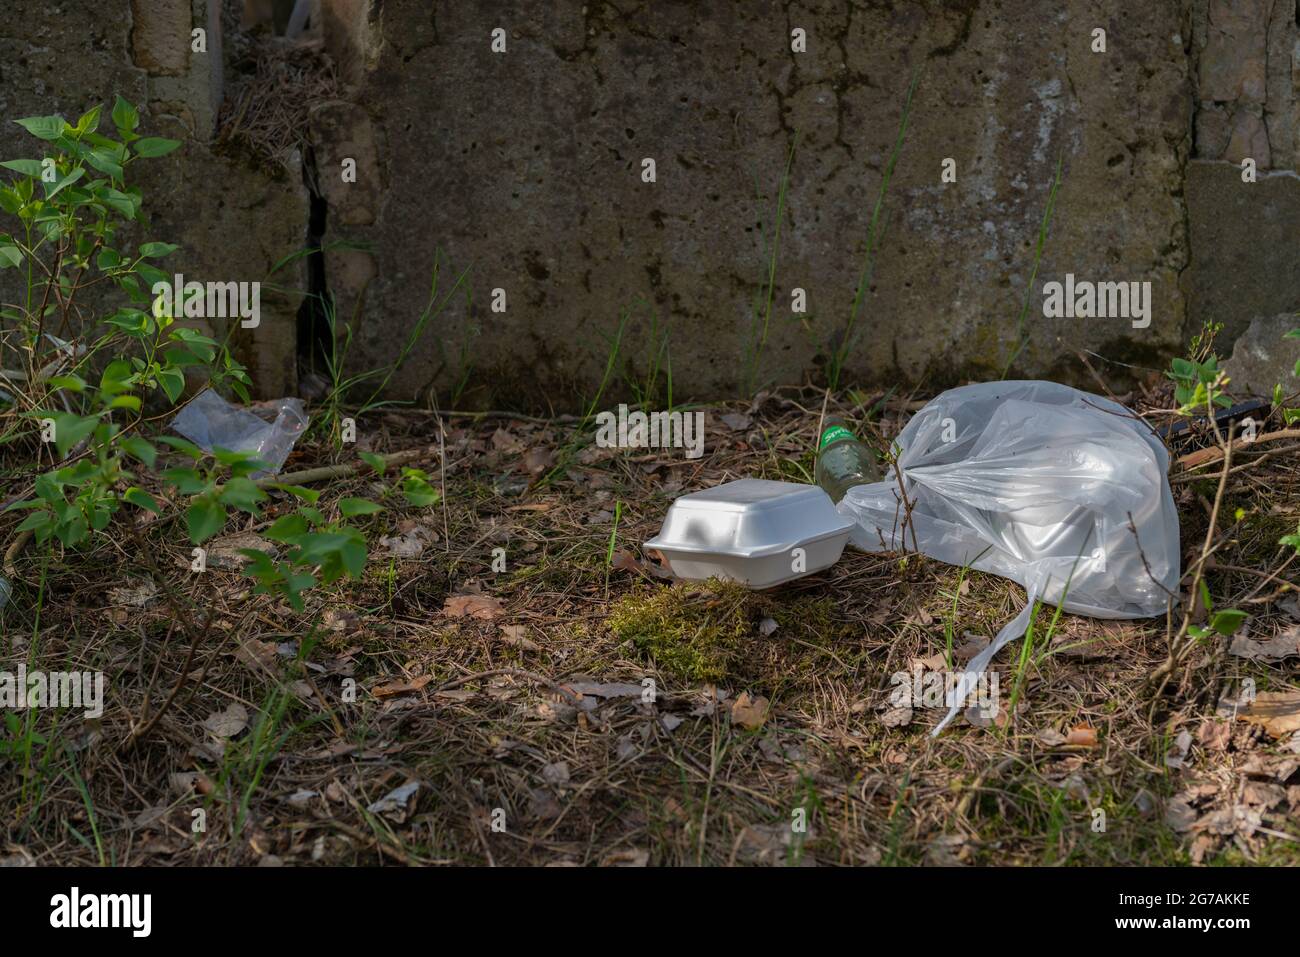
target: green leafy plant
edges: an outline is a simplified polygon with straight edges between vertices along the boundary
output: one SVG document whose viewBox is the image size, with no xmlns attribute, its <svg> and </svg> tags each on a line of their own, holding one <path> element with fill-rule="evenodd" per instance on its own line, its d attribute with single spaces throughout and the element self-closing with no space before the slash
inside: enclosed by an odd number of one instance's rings
<svg viewBox="0 0 1300 957">
<path fill-rule="evenodd" d="M 159 441 L 166 443 L 191 460 L 192 465 L 168 468 L 162 472 L 163 479 L 181 495 L 190 498 L 185 515 L 188 535 L 193 544 L 199 545 L 221 531 L 225 527 L 230 507 L 257 517 L 260 511 L 260 503 L 267 499 L 267 495 L 250 477 L 265 466 L 250 453 L 214 448 L 210 465 L 203 451 L 185 439 L 164 435 Z"/>
<path fill-rule="evenodd" d="M 1248 617 L 1246 613 L 1237 609 L 1214 609 L 1208 587 L 1203 579 L 1198 583 L 1202 602 L 1209 617 L 1206 626 L 1189 626 L 1187 630 L 1192 637 L 1199 640 L 1208 638 L 1215 634 L 1228 638 L 1235 633 Z"/>
<path fill-rule="evenodd" d="M 250 561 L 243 572 L 258 583 L 253 592 L 282 596 L 294 610 L 301 612 L 306 608 L 301 593 L 319 583 L 330 584 L 345 576 L 359 578 L 364 570 L 367 554 L 365 535 L 361 530 L 347 523 L 345 519 L 373 514 L 382 510 L 382 506 L 362 498 L 342 498 L 338 504 L 339 518 L 331 519 L 318 507 L 319 493 L 302 487 L 277 485 L 305 502 L 297 510 L 280 517 L 264 532 L 266 539 L 289 546 L 289 551 L 279 560 L 257 549 L 241 549 L 240 553 Z"/>
<path fill-rule="evenodd" d="M 158 451 L 141 433 L 146 404 L 173 407 L 183 395 L 189 370 L 247 399 L 248 375 L 223 345 L 196 330 L 179 326 L 161 301 L 151 304 L 147 288 L 172 281 L 156 263 L 177 251 L 173 244 L 146 240 L 131 249 L 121 235 L 144 222 L 141 191 L 125 181 L 134 163 L 172 153 L 180 141 L 140 136 L 138 109 L 119 96 L 109 115 L 115 136 L 101 131 L 102 109 L 95 107 L 72 124 L 55 115 L 16 121 L 42 142 L 41 158 L 8 160 L 0 164 L 19 176 L 0 188 L 0 210 L 18 221 L 14 233 L 0 233 L 0 268 L 15 268 L 24 274 L 21 303 L 0 312 L 0 374 L 17 415 L 7 417 L 0 444 L 33 446 L 39 463 L 43 449 L 53 448 L 55 467 L 32 478 L 33 495 L 12 506 L 31 511 L 19 527 L 44 542 L 52 537 L 71 548 L 107 526 L 123 501 L 159 512 L 158 502 L 132 482 L 131 460 L 152 468 Z M 102 284 L 116 288 L 129 303 L 88 320 L 83 291 Z"/>
<path fill-rule="evenodd" d="M 1219 358 L 1214 351 L 1214 339 L 1222 328 L 1222 323 L 1206 322 L 1201 330 L 1190 342 L 1188 356 L 1174 358 L 1164 375 L 1175 383 L 1175 400 L 1181 413 L 1186 415 L 1206 412 L 1212 414 L 1214 406 L 1229 407 L 1232 401 L 1221 391 L 1229 380 L 1219 365 Z"/>
<path fill-rule="evenodd" d="M 1283 536 L 1279 540 L 1279 545 L 1286 547 L 1294 548 L 1297 554 L 1300 555 L 1300 527 L 1298 527 L 1297 532 Z"/>
<path fill-rule="evenodd" d="M 441 493 L 433 487 L 426 472 L 415 467 L 403 467 L 399 474 L 399 481 L 393 485 L 384 489 L 383 496 L 386 500 L 392 494 L 400 493 L 410 505 L 417 507 L 426 507 L 441 502 Z M 387 463 L 382 457 L 373 453 L 362 451 L 359 456 L 382 478 L 387 470 Z"/>
<path fill-rule="evenodd" d="M 1191 359 L 1175 357 L 1165 375 L 1175 383 L 1175 401 L 1183 414 L 1190 414 L 1214 406 L 1226 407 L 1231 405 L 1231 401 L 1222 391 L 1228 380 L 1223 370 L 1219 368 L 1217 356 L 1211 356 L 1201 363 Z"/>
<path fill-rule="evenodd" d="M 1272 395 L 1272 403 L 1284 425 L 1288 427 L 1300 420 L 1300 408 L 1289 407 L 1285 405 L 1287 398 L 1281 385 L 1275 384 Z"/>
</svg>

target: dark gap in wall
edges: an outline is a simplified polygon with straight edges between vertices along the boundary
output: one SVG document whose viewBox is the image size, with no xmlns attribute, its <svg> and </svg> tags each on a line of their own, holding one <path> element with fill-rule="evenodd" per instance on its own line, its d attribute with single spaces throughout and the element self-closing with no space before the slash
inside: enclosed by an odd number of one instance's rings
<svg viewBox="0 0 1300 957">
<path fill-rule="evenodd" d="M 303 153 L 303 181 L 309 195 L 309 219 L 307 227 L 305 248 L 306 294 L 296 316 L 296 345 L 298 364 L 299 393 L 307 397 L 320 398 L 329 383 L 329 363 L 334 353 L 335 344 L 331 330 L 330 314 L 334 308 L 333 298 L 328 288 L 324 256 L 320 247 L 327 228 L 328 204 L 319 189 L 314 151 L 309 145 Z"/>
</svg>

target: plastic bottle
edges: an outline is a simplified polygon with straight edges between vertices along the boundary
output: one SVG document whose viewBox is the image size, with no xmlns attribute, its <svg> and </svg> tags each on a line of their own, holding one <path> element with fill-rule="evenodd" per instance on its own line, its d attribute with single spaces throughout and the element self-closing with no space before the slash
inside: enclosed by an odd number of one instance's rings
<svg viewBox="0 0 1300 957">
<path fill-rule="evenodd" d="M 816 483 L 827 492 L 833 501 L 838 503 L 850 486 L 881 481 L 882 475 L 874 451 L 854 435 L 843 418 L 836 416 L 827 416 L 823 421 L 822 431 L 819 438 L 815 474 Z"/>
</svg>

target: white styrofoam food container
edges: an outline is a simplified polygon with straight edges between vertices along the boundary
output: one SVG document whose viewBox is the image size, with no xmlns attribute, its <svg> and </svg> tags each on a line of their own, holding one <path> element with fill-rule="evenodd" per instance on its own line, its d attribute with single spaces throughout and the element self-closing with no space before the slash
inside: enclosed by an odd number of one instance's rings
<svg viewBox="0 0 1300 957">
<path fill-rule="evenodd" d="M 840 515 L 828 495 L 819 486 L 754 479 L 742 479 L 680 497 L 671 506 L 658 536 L 646 542 L 644 548 L 659 550 L 675 576 L 686 579 L 717 577 L 739 581 L 754 589 L 762 589 L 827 568 L 839 559 L 854 523 Z"/>
</svg>

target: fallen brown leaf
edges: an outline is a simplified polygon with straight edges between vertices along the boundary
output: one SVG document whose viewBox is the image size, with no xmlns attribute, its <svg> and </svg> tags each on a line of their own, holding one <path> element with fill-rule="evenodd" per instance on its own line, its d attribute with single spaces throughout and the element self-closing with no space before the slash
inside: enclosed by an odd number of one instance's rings
<svg viewBox="0 0 1300 957">
<path fill-rule="evenodd" d="M 213 734 L 221 738 L 229 738 L 238 734 L 246 728 L 248 723 L 248 714 L 246 708 L 241 704 L 235 701 L 225 710 L 212 713 L 203 723 L 204 727 Z"/>
<path fill-rule="evenodd" d="M 525 651 L 541 651 L 541 646 L 536 642 L 526 636 L 527 630 L 525 626 L 519 625 L 503 625 L 501 629 L 501 639 L 504 644 Z"/>
<path fill-rule="evenodd" d="M 498 427 L 491 437 L 491 443 L 494 450 L 501 451 L 516 451 L 521 448 L 523 444 L 521 439 L 503 428 Z"/>
<path fill-rule="evenodd" d="M 261 551 L 275 559 L 279 554 L 280 550 L 278 545 L 252 532 L 237 532 L 214 539 L 205 546 L 207 567 L 220 570 L 241 570 L 250 560 L 239 552 L 243 549 Z"/>
<path fill-rule="evenodd" d="M 1295 731 L 1300 731 L 1300 691 L 1283 691 L 1281 692 L 1262 692 L 1256 695 L 1255 700 L 1238 712 L 1237 717 L 1241 720 L 1262 726 L 1272 737 L 1279 738 Z"/>
<path fill-rule="evenodd" d="M 551 466 L 554 460 L 553 452 L 549 449 L 538 447 L 531 447 L 523 457 L 524 468 L 532 475 L 538 475 Z"/>
<path fill-rule="evenodd" d="M 626 549 L 619 549 L 614 552 L 611 561 L 611 569 L 616 570 L 625 570 L 638 574 L 645 571 L 641 562 L 632 552 Z"/>
<path fill-rule="evenodd" d="M 881 714 L 880 720 L 885 728 L 905 727 L 913 720 L 913 709 L 909 706 L 893 707 Z"/>
<path fill-rule="evenodd" d="M 1230 654 L 1251 660 L 1272 661 L 1279 661 L 1289 657 L 1300 656 L 1300 625 L 1291 625 L 1270 639 L 1259 640 L 1250 636 L 1248 630 L 1242 629 L 1234 636 L 1229 649 Z"/>
<path fill-rule="evenodd" d="M 274 643 L 248 637 L 237 646 L 234 655 L 235 659 L 250 667 L 253 671 L 273 674 L 277 674 L 277 647 Z"/>
<path fill-rule="evenodd" d="M 498 600 L 490 596 L 478 594 L 463 594 L 447 596 L 442 613 L 452 617 L 461 617 L 468 616 L 482 620 L 493 620 L 502 613 L 503 607 Z"/>
<path fill-rule="evenodd" d="M 1088 747 L 1094 747 L 1098 744 L 1097 729 L 1087 725 L 1078 725 L 1070 730 L 1065 739 L 1064 744 Z"/>
<path fill-rule="evenodd" d="M 1210 750 L 1221 751 L 1226 750 L 1231 738 L 1232 726 L 1230 722 L 1210 719 L 1204 722 L 1198 730 L 1198 741 L 1204 747 Z"/>
<path fill-rule="evenodd" d="M 769 700 L 762 696 L 752 697 L 747 691 L 741 693 L 733 703 L 731 710 L 732 721 L 749 730 L 756 730 L 764 724 L 767 718 L 769 709 Z"/>
<path fill-rule="evenodd" d="M 149 580 L 144 580 L 132 586 L 121 586 L 108 589 L 108 597 L 110 602 L 115 605 L 122 605 L 134 607 L 145 607 L 154 601 L 158 594 L 158 586 Z"/>
<path fill-rule="evenodd" d="M 426 686 L 432 679 L 432 675 L 424 675 L 408 681 L 398 681 L 374 687 L 371 692 L 375 697 L 384 697 L 415 692 Z"/>
</svg>

